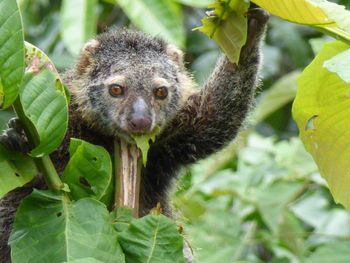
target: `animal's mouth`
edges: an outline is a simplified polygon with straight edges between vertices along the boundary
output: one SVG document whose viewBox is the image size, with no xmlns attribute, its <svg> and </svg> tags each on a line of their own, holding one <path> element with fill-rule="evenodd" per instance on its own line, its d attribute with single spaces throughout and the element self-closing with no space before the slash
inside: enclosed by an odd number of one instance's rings
<svg viewBox="0 0 350 263">
<path fill-rule="evenodd" d="M 154 140 L 156 136 L 160 134 L 161 129 L 160 126 L 157 125 L 156 127 L 149 131 L 145 132 L 138 132 L 126 131 L 121 129 L 116 131 L 115 134 L 115 136 L 126 141 L 130 143 L 135 143 L 135 138 L 139 138 L 141 137 L 148 138 Z"/>
</svg>

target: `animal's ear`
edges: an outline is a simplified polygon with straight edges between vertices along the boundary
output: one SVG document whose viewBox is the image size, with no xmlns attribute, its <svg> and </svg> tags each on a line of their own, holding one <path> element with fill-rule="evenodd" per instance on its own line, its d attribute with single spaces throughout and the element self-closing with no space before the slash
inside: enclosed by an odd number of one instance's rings
<svg viewBox="0 0 350 263">
<path fill-rule="evenodd" d="M 93 39 L 91 40 L 90 40 L 85 44 L 81 50 L 79 58 L 76 69 L 78 74 L 81 75 L 86 74 L 84 73 L 89 72 L 94 63 L 94 55 L 96 51 L 96 50 L 100 44 L 97 39 Z"/>
<path fill-rule="evenodd" d="M 184 63 L 183 58 L 184 54 L 183 53 L 179 48 L 172 44 L 168 44 L 167 49 L 166 47 L 166 52 L 170 59 L 175 62 L 178 66 L 182 68 L 184 67 Z"/>
</svg>

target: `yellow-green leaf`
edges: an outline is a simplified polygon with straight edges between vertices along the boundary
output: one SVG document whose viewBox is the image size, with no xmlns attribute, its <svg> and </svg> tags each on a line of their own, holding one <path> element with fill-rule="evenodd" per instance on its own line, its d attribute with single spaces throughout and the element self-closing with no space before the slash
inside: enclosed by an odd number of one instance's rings
<svg viewBox="0 0 350 263">
<path fill-rule="evenodd" d="M 350 12 L 343 6 L 323 0 L 252 0 L 252 1 L 272 14 L 291 22 L 313 26 L 320 31 L 350 43 Z"/>
<path fill-rule="evenodd" d="M 330 59 L 336 55 L 350 48 L 350 46 L 339 41 L 335 41 L 325 45 L 313 62 L 306 68 L 298 80 L 298 89 L 296 98 L 293 105 L 293 116 L 297 123 L 299 128 L 301 137 L 306 148 L 312 155 L 317 164 L 321 174 L 327 181 L 331 191 L 336 201 L 343 204 L 349 211 L 350 207 L 350 193 L 349 189 L 350 185 L 350 121 L 349 117 L 350 113 L 350 83 L 347 83 L 336 74 L 331 72 L 324 67 L 324 62 Z"/>
<path fill-rule="evenodd" d="M 309 25 L 320 25 L 334 23 L 333 21 L 329 19 L 322 9 L 312 4 L 307 0 L 251 0 L 255 3 L 272 14 L 282 18 L 291 22 Z"/>
<path fill-rule="evenodd" d="M 137 146 L 140 150 L 142 154 L 143 165 L 145 166 L 147 162 L 147 157 L 148 151 L 150 147 L 150 139 L 153 143 L 155 141 L 155 137 L 159 134 L 160 130 L 160 127 L 156 127 L 154 131 L 151 133 L 138 136 L 133 136 L 134 139 Z"/>
<path fill-rule="evenodd" d="M 234 63 L 238 63 L 241 49 L 246 42 L 247 32 L 247 19 L 245 15 L 250 4 L 244 0 L 228 0 L 222 1 L 218 0 L 208 7 L 213 9 L 213 16 L 208 16 L 203 18 L 202 21 L 203 26 L 198 28 L 201 31 L 217 42 L 217 43 L 233 64 Z"/>
</svg>

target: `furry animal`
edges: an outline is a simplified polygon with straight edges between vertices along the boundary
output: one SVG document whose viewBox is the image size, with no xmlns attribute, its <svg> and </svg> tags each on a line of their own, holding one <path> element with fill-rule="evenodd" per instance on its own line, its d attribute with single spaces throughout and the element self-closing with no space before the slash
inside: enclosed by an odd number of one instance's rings
<svg viewBox="0 0 350 263">
<path fill-rule="evenodd" d="M 239 65 L 233 64 L 224 55 L 220 58 L 213 72 L 202 89 L 195 89 L 195 84 L 184 66 L 182 51 L 160 39 L 151 37 L 140 32 L 124 30 L 105 33 L 88 42 L 82 50 L 76 66 L 66 74 L 65 80 L 70 89 L 72 95 L 68 133 L 61 147 L 51 156 L 58 171 L 62 171 L 68 160 L 67 149 L 70 137 L 80 138 L 105 147 L 112 153 L 111 147 L 114 136 L 120 136 L 127 140 L 131 140 L 130 135 L 150 132 L 159 125 L 161 132 L 149 149 L 147 166 L 143 168 L 141 177 L 140 208 L 141 215 L 146 214 L 159 202 L 166 213 L 170 213 L 167 197 L 167 192 L 178 170 L 221 149 L 237 135 L 251 107 L 257 82 L 260 63 L 260 46 L 268 16 L 262 9 L 251 9 L 248 14 L 249 18 L 248 40 L 242 50 Z M 4 262 L 9 262 L 7 239 L 13 221 L 14 213 L 22 197 L 29 192 L 28 187 L 10 193 L 0 201 L 1 234 L 0 255 Z M 2 136 L 2 143 L 10 142 L 11 130 Z"/>
</svg>

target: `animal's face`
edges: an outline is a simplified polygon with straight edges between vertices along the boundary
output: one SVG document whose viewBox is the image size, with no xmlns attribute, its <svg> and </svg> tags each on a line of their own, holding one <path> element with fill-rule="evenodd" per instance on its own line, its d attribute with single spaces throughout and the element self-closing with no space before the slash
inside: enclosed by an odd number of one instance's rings
<svg viewBox="0 0 350 263">
<path fill-rule="evenodd" d="M 152 132 L 158 127 L 163 128 L 170 119 L 174 116 L 181 106 L 183 101 L 184 77 L 181 66 L 177 64 L 162 43 L 149 43 L 150 39 L 138 33 L 132 40 L 139 42 L 131 43 L 125 43 L 125 35 L 119 35 L 121 43 L 113 39 L 106 43 L 104 39 L 94 42 L 94 52 L 89 52 L 89 71 L 81 75 L 88 78 L 73 93 L 82 109 L 83 116 L 88 122 L 92 123 L 106 134 L 128 137 L 133 134 L 143 134 Z"/>
<path fill-rule="evenodd" d="M 165 61 L 159 62 L 152 60 L 147 62 L 147 58 L 128 58 L 120 54 L 119 59 L 109 68 L 109 72 L 96 82 L 87 87 L 87 93 L 91 110 L 95 116 L 95 119 L 99 121 L 110 134 L 115 133 L 138 134 L 152 132 L 157 126 L 163 127 L 167 121 L 178 111 L 181 88 L 176 77 L 176 71 L 174 67 Z M 100 73 L 107 70 L 101 68 L 106 65 L 100 65 Z"/>
</svg>

